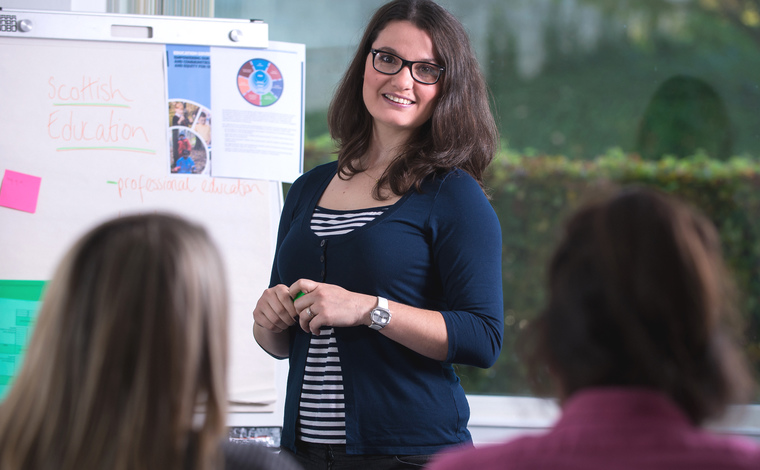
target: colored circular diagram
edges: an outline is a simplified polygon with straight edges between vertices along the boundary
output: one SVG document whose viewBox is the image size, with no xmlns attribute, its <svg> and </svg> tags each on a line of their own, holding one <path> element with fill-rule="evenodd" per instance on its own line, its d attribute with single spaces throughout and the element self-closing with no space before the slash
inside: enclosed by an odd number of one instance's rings
<svg viewBox="0 0 760 470">
<path fill-rule="evenodd" d="M 281 96 L 283 92 L 283 78 L 281 73 L 275 64 L 265 59 L 257 58 L 244 63 L 239 70 L 237 80 L 239 91 L 246 101 L 256 106 L 266 107 L 275 103 Z"/>
</svg>

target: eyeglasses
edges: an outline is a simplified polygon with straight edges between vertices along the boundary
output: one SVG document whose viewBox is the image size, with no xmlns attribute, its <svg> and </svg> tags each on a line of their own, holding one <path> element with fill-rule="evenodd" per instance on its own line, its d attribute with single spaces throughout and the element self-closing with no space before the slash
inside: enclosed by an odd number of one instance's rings
<svg viewBox="0 0 760 470">
<path fill-rule="evenodd" d="M 422 84 L 431 85 L 437 83 L 446 68 L 432 63 L 417 61 L 408 61 L 393 53 L 372 49 L 371 50 L 373 57 L 373 65 L 374 69 L 383 74 L 390 75 L 394 75 L 401 71 L 404 67 L 409 67 L 413 79 Z"/>
</svg>

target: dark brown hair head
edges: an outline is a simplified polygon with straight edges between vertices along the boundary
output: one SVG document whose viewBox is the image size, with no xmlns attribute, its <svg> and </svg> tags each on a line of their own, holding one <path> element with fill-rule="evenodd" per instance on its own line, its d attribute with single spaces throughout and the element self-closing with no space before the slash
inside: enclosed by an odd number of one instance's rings
<svg viewBox="0 0 760 470">
<path fill-rule="evenodd" d="M 564 235 L 549 265 L 549 303 L 530 328 L 531 362 L 534 380 L 539 374 L 540 366 L 546 366 L 559 383 L 560 395 L 565 398 L 584 388 L 599 386 L 638 386 L 659 390 L 670 396 L 696 424 L 721 414 L 729 402 L 743 397 L 751 382 L 745 363 L 735 344 L 732 329 L 736 324 L 733 289 L 722 259 L 719 237 L 712 223 L 691 207 L 663 193 L 652 189 L 630 188 L 604 201 L 590 204 L 579 211 L 568 221 Z"/>
<path fill-rule="evenodd" d="M 408 21 L 430 35 L 435 49 L 436 62 L 446 68 L 440 80 L 441 90 L 432 116 L 398 152 L 398 156 L 375 187 L 375 197 L 380 199 L 380 188 L 387 185 L 394 194 L 403 194 L 413 187 L 417 187 L 428 176 L 458 167 L 468 172 L 482 185 L 483 173 L 495 154 L 498 144 L 498 131 L 490 108 L 488 89 L 464 27 L 454 16 L 431 0 L 395 0 L 381 7 L 370 20 L 352 61 L 339 85 L 329 109 L 328 119 L 331 135 L 338 145 L 338 171 L 341 176 L 349 177 L 363 170 L 358 163 L 368 148 L 372 130 L 372 118 L 363 101 L 362 90 L 366 60 L 374 41 L 390 21 Z"/>
</svg>

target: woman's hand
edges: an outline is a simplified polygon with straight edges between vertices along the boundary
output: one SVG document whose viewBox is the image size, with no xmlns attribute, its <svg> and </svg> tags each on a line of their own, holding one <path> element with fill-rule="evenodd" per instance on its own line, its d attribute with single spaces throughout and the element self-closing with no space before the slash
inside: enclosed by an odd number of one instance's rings
<svg viewBox="0 0 760 470">
<path fill-rule="evenodd" d="M 300 326 L 305 331 L 318 335 L 322 326 L 346 327 L 370 324 L 369 313 L 377 304 L 377 298 L 373 296 L 352 292 L 335 285 L 315 282 L 307 279 L 300 279 L 290 286 L 288 296 L 295 298 L 300 291 L 305 294 L 294 301 L 294 309 L 298 312 Z"/>
<path fill-rule="evenodd" d="M 287 286 L 280 284 L 273 287 L 266 289 L 258 301 L 253 313 L 254 323 L 267 330 L 276 333 L 281 333 L 296 322 L 297 312 Z"/>
<path fill-rule="evenodd" d="M 288 288 L 284 285 L 278 285 L 266 289 L 258 301 L 253 313 L 253 335 L 259 345 L 266 351 L 278 358 L 286 358 L 289 354 L 289 334 L 283 334 L 289 327 L 295 323 L 297 314 L 291 298 L 288 293 Z"/>
</svg>

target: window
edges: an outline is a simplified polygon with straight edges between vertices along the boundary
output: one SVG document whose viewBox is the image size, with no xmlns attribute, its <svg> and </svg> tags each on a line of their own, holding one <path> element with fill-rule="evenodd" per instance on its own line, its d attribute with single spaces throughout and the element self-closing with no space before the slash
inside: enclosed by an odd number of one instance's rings
<svg viewBox="0 0 760 470">
<path fill-rule="evenodd" d="M 522 364 L 515 356 L 515 343 L 521 331 L 542 305 L 545 262 L 555 241 L 559 224 L 581 199 L 585 190 L 603 179 L 650 184 L 681 195 L 701 207 L 717 225 L 723 239 L 726 256 L 738 280 L 746 323 L 746 352 L 756 372 L 760 374 L 760 189 L 760 27 L 760 0 L 731 2 L 691 0 L 648 2 L 597 0 L 443 0 L 439 1 L 466 25 L 492 91 L 502 137 L 502 150 L 488 176 L 495 208 L 502 222 L 504 245 L 505 344 L 499 363 L 487 370 L 459 367 L 464 387 L 470 394 L 530 396 Z M 327 104 L 372 12 L 385 1 L 303 0 L 297 9 L 294 2 L 216 0 L 216 17 L 261 18 L 270 24 L 270 39 L 303 43 L 307 46 L 306 89 L 307 169 L 333 158 L 325 120 Z"/>
</svg>

